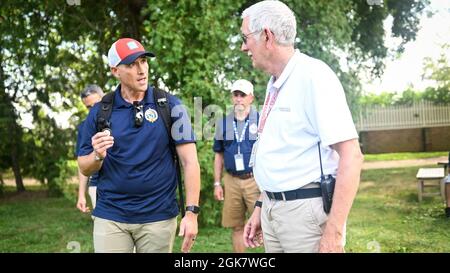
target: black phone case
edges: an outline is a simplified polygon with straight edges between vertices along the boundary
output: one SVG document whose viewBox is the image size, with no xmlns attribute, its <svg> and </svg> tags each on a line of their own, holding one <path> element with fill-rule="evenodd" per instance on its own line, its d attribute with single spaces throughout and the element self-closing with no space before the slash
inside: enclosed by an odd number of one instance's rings
<svg viewBox="0 0 450 273">
<path fill-rule="evenodd" d="M 323 203 L 323 207 L 324 211 L 328 214 L 329 213 L 331 209 L 334 191 L 335 185 L 335 179 L 332 175 L 328 175 L 321 179 L 321 188 Z"/>
</svg>

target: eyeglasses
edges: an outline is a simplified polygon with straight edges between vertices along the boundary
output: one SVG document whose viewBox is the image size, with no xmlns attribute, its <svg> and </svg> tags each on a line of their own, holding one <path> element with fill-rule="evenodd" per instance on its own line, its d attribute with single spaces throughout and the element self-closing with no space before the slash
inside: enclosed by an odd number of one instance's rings
<svg viewBox="0 0 450 273">
<path fill-rule="evenodd" d="M 257 33 L 261 32 L 261 30 L 257 30 L 257 31 L 252 32 L 248 34 L 241 34 L 241 38 L 242 38 L 244 44 L 247 44 L 247 40 L 249 36 L 254 34 Z"/>
<path fill-rule="evenodd" d="M 143 106 L 144 105 L 140 105 L 138 101 L 134 101 L 133 103 L 134 109 L 134 115 L 135 127 L 141 127 L 143 122 L 144 117 Z"/>
</svg>

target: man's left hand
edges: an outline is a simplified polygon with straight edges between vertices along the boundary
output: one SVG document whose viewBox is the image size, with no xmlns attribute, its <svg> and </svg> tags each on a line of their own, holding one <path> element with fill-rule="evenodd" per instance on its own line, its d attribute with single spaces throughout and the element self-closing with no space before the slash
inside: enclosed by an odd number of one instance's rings
<svg viewBox="0 0 450 273">
<path fill-rule="evenodd" d="M 344 251 L 343 240 L 343 231 L 332 225 L 327 223 L 323 234 L 320 241 L 319 250 L 320 253 L 343 253 Z"/>
<path fill-rule="evenodd" d="M 184 239 L 182 244 L 181 251 L 184 253 L 189 253 L 196 239 L 197 233 L 198 233 L 197 214 L 195 214 L 191 212 L 186 212 L 186 214 L 181 221 L 180 226 L 179 236 L 184 236 Z"/>
</svg>

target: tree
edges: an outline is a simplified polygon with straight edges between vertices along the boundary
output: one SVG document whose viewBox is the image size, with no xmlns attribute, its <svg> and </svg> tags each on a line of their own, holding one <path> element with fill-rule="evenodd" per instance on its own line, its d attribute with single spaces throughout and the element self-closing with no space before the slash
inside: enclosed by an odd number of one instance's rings
<svg viewBox="0 0 450 273">
<path fill-rule="evenodd" d="M 412 85 L 409 87 L 400 94 L 384 92 L 378 95 L 370 94 L 363 96 L 358 100 L 361 107 L 372 105 L 381 105 L 385 106 L 392 105 L 410 105 L 417 101 L 424 100 L 430 101 L 435 104 L 450 103 L 450 67 L 448 60 L 450 45 L 444 44 L 442 47 L 442 51 L 438 59 L 434 60 L 428 56 L 424 60 L 422 79 L 430 81 L 433 85 L 428 87 L 422 91 L 414 90 Z"/>
<path fill-rule="evenodd" d="M 424 63 L 424 72 L 422 76 L 423 78 L 434 82 L 436 86 L 431 86 L 426 89 L 423 95 L 424 99 L 432 101 L 436 103 L 450 103 L 450 66 L 448 56 L 450 56 L 450 44 L 443 44 L 442 47 L 442 51 L 438 59 L 434 61 L 430 58 L 425 58 Z"/>
</svg>

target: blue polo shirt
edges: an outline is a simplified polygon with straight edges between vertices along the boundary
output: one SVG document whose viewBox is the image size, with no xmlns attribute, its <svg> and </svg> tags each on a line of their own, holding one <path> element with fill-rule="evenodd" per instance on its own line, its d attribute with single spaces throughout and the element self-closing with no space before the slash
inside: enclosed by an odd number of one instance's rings
<svg viewBox="0 0 450 273">
<path fill-rule="evenodd" d="M 224 166 L 227 172 L 231 174 L 242 174 L 252 172 L 252 168 L 248 166 L 253 145 L 256 141 L 257 137 L 257 128 L 259 115 L 252 106 L 252 109 L 244 121 L 237 121 L 234 117 L 234 113 L 227 115 L 224 120 L 222 117 L 216 124 L 215 139 L 214 137 L 213 151 L 217 153 L 223 153 L 224 157 Z M 233 121 L 236 122 L 238 136 L 240 137 L 247 121 L 248 121 L 243 141 L 240 144 L 240 153 L 243 154 L 245 170 L 239 171 L 236 170 L 234 155 L 238 153 L 238 142 L 236 139 L 234 130 Z"/>
<path fill-rule="evenodd" d="M 93 212 L 93 216 L 124 223 L 145 223 L 166 220 L 178 215 L 178 207 L 176 197 L 177 180 L 176 175 L 176 168 L 172 158 L 169 146 L 169 140 L 163 120 L 156 112 L 156 107 L 153 97 L 153 88 L 149 86 L 143 100 L 139 103 L 143 105 L 144 121 L 141 127 L 135 127 L 134 116 L 134 106 L 123 99 L 121 94 L 119 85 L 115 92 L 114 102 L 110 119 L 112 135 L 114 139 L 114 145 L 107 150 L 107 155 L 99 172 L 97 190 L 98 198 L 96 207 Z M 169 94 L 169 104 L 172 111 L 172 135 L 175 140 L 175 144 L 190 143 L 195 142 L 189 116 L 178 98 Z M 101 103 L 97 103 L 91 110 L 85 122 L 81 139 L 79 156 L 89 155 L 93 150 L 91 143 L 91 137 L 96 134 L 96 119 Z"/>
<path fill-rule="evenodd" d="M 84 122 L 85 124 L 85 120 L 83 120 L 78 126 L 78 130 L 76 147 L 75 156 L 79 156 L 80 145 L 82 133 Z M 90 176 L 88 180 L 89 186 L 89 187 L 93 186 L 97 186 L 98 178 L 98 173 L 96 172 Z"/>
</svg>

